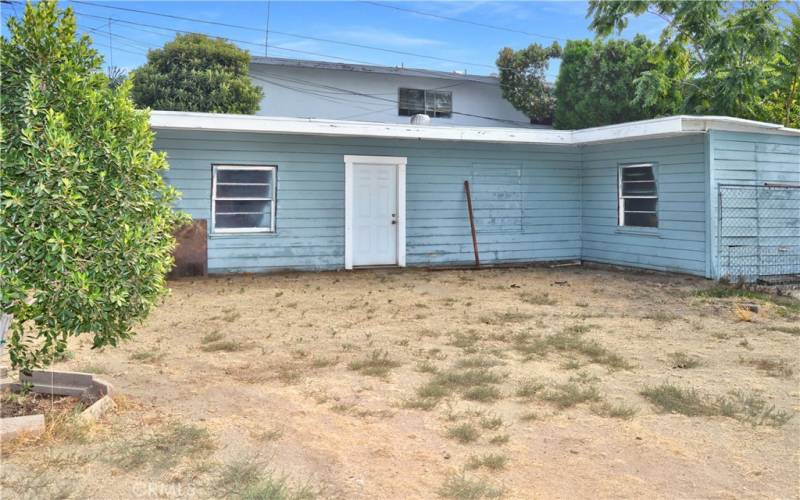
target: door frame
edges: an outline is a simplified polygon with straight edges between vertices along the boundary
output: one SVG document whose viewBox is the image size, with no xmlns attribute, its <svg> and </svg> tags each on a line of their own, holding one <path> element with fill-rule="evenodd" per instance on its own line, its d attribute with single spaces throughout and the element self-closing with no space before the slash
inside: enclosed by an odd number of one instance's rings
<svg viewBox="0 0 800 500">
<path fill-rule="evenodd" d="M 353 269 L 353 215 L 354 199 L 353 174 L 355 166 L 391 165 L 396 167 L 397 205 L 397 267 L 406 267 L 406 171 L 407 157 L 344 155 L 345 171 L 345 269 Z"/>
</svg>

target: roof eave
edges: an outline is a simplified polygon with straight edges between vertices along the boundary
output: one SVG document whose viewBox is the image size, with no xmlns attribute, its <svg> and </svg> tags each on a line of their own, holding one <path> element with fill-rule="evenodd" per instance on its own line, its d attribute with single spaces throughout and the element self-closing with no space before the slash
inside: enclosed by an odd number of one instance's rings
<svg viewBox="0 0 800 500">
<path fill-rule="evenodd" d="M 800 136 L 800 130 L 788 128 L 778 125 L 727 117 L 699 116 L 676 116 L 576 130 L 564 130 L 488 127 L 426 126 L 400 124 L 296 118 L 167 111 L 151 111 L 151 128 L 165 130 L 196 130 L 228 132 L 272 133 L 306 135 L 341 136 L 361 137 L 502 143 L 566 145 L 574 146 L 650 138 L 659 138 L 690 134 L 704 133 L 710 130 L 765 133 L 781 135 Z"/>
</svg>

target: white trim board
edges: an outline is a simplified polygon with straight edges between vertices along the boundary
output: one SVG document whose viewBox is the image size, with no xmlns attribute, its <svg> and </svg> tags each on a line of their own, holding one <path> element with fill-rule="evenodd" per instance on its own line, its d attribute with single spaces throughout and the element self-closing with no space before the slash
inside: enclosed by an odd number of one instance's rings
<svg viewBox="0 0 800 500">
<path fill-rule="evenodd" d="M 354 204 L 353 181 L 353 169 L 356 164 L 371 165 L 392 165 L 397 167 L 397 267 L 406 267 L 406 171 L 407 157 L 344 155 L 345 171 L 345 269 L 349 270 L 353 269 L 353 210 Z"/>
<path fill-rule="evenodd" d="M 777 135 L 800 136 L 800 129 L 787 128 L 780 125 L 728 117 L 712 116 L 676 116 L 577 130 L 485 127 L 428 126 L 366 122 L 205 113 L 170 111 L 152 111 L 150 115 L 151 128 L 158 130 L 182 130 L 265 133 L 354 137 L 363 137 L 499 143 L 569 145 L 576 146 L 587 144 L 701 133 L 714 130 L 762 133 Z"/>
</svg>

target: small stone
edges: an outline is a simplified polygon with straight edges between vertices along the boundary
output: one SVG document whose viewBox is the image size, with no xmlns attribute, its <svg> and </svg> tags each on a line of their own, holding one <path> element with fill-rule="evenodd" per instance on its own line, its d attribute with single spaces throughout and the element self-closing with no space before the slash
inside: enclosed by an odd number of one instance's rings
<svg viewBox="0 0 800 500">
<path fill-rule="evenodd" d="M 450 459 L 451 457 L 450 453 L 446 451 L 444 452 L 443 453 L 443 458 L 446 460 Z"/>
</svg>

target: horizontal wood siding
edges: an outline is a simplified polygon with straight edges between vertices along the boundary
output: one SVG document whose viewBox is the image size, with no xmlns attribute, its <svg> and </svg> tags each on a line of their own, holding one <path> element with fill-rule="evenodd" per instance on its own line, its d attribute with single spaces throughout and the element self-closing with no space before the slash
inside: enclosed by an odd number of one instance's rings
<svg viewBox="0 0 800 500">
<path fill-rule="evenodd" d="M 211 235 L 208 244 L 209 272 L 254 272 L 287 269 L 336 269 L 344 267 L 344 155 L 407 156 L 407 265 L 470 263 L 473 255 L 462 181 L 471 181 L 481 259 L 485 262 L 521 262 L 580 258 L 580 149 L 563 146 L 494 145 L 480 143 L 340 138 L 285 135 L 206 132 L 157 131 L 156 148 L 167 152 L 171 168 L 164 177 L 183 194 L 177 206 L 197 218 L 210 218 L 211 164 L 218 163 L 278 165 L 277 186 L 276 234 L 251 235 Z"/>
<path fill-rule="evenodd" d="M 749 133 L 713 131 L 709 135 L 710 163 L 710 198 L 709 217 L 712 222 L 709 231 L 709 243 L 711 247 L 712 275 L 716 278 L 720 277 L 718 238 L 719 198 L 719 184 L 727 184 L 755 186 L 767 183 L 800 185 L 800 137 Z M 748 198 L 748 190 L 742 190 L 742 199 L 729 199 L 727 206 L 734 204 L 735 210 L 727 210 L 728 216 L 735 213 L 737 220 L 725 222 L 742 227 L 740 242 L 728 237 L 725 243 L 742 245 L 744 253 L 750 252 L 745 247 L 752 245 L 794 248 L 800 247 L 800 213 L 796 213 L 797 195 L 778 191 L 761 193 L 762 200 L 758 208 L 753 197 Z M 749 226 L 757 226 L 750 230 L 745 230 Z"/>
<path fill-rule="evenodd" d="M 586 146 L 582 148 L 583 155 L 582 256 L 586 260 L 629 266 L 702 275 L 706 274 L 706 191 L 705 140 L 702 134 L 674 138 L 636 141 Z M 653 231 L 618 226 L 618 168 L 619 164 L 647 162 L 656 164 L 659 227 Z"/>
</svg>

